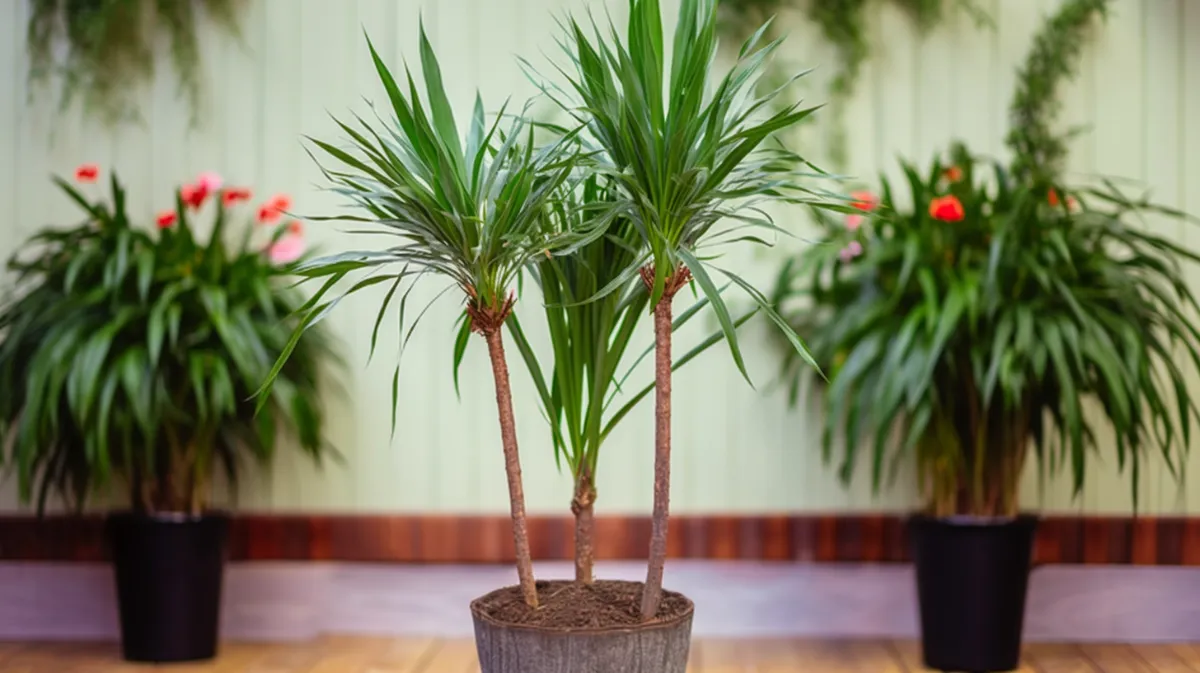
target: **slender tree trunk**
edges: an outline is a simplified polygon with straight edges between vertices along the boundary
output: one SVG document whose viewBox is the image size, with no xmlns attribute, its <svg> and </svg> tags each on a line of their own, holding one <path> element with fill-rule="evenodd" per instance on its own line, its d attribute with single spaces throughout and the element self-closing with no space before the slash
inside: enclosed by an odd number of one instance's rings
<svg viewBox="0 0 1200 673">
<path fill-rule="evenodd" d="M 585 467 L 577 480 L 575 493 L 570 506 L 575 517 L 575 581 L 585 584 L 592 584 L 594 580 L 593 572 L 594 564 L 594 502 L 596 495 L 591 476 Z"/>
<path fill-rule="evenodd" d="M 641 617 L 645 622 L 656 617 L 661 599 L 664 568 L 666 559 L 670 480 L 671 420 L 671 365 L 672 299 L 675 292 L 666 292 L 654 308 L 655 340 L 655 466 L 653 510 L 648 571 L 641 604 Z"/>
<path fill-rule="evenodd" d="M 518 575 L 525 602 L 532 608 L 538 607 L 538 598 L 533 574 L 531 553 L 528 537 L 522 480 L 509 377 L 500 328 L 484 331 L 493 370 L 509 493 Z"/>
</svg>

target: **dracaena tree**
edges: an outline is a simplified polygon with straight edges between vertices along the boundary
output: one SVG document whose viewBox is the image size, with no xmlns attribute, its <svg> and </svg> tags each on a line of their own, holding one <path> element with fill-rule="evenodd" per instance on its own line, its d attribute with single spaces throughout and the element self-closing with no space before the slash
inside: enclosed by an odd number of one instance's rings
<svg viewBox="0 0 1200 673">
<path fill-rule="evenodd" d="M 783 39 L 765 41 L 766 24 L 743 44 L 732 67 L 720 77 L 716 72 L 717 40 L 717 0 L 683 0 L 680 5 L 670 63 L 665 57 L 663 24 L 659 0 L 629 0 L 629 23 L 623 39 L 610 22 L 609 40 L 593 20 L 584 25 L 568 17 L 560 43 L 570 62 L 560 70 L 566 85 L 544 84 L 544 90 L 581 128 L 580 137 L 594 171 L 613 180 L 613 211 L 628 220 L 641 245 L 631 264 L 619 278 L 597 292 L 597 297 L 616 291 L 626 279 L 639 273 L 648 291 L 655 327 L 655 469 L 653 518 L 648 572 L 641 608 L 643 620 L 655 617 L 661 600 L 669 502 L 672 298 L 693 279 L 712 305 L 737 367 L 746 376 L 734 319 L 713 276 L 724 277 L 741 290 L 785 333 L 798 353 L 808 359 L 806 348 L 761 292 L 736 273 L 715 264 L 721 246 L 739 242 L 768 243 L 761 235 L 779 230 L 762 206 L 770 202 L 811 203 L 841 209 L 820 190 L 806 185 L 822 173 L 782 144 L 778 135 L 807 117 L 817 108 L 776 104 L 782 89 L 759 94 L 755 86 Z"/>
<path fill-rule="evenodd" d="M 544 220 L 548 234 L 559 235 L 602 228 L 606 232 L 570 254 L 539 257 L 529 271 L 542 293 L 553 358 L 550 370 L 544 370 L 516 315 L 506 323 L 535 384 L 542 409 L 548 421 L 558 468 L 568 467 L 574 485 L 571 507 L 575 520 L 575 581 L 592 584 L 594 561 L 594 507 L 597 497 L 597 468 L 601 445 L 631 410 L 654 389 L 653 383 L 632 390 L 632 395 L 620 396 L 634 370 L 654 349 L 652 344 L 630 362 L 636 328 L 648 309 L 649 293 L 641 278 L 624 273 L 639 258 L 644 242 L 631 218 L 612 216 L 613 184 L 609 177 L 594 173 L 568 185 L 546 211 Z M 676 369 L 722 339 L 720 332 L 708 336 L 673 363 Z M 673 320 L 672 329 L 678 330 L 710 303 L 705 296 Z M 617 281 L 622 284 L 614 291 L 591 301 L 602 289 Z M 739 326 L 755 315 L 752 309 L 734 323 Z M 460 332 L 459 345 L 466 344 L 467 333 Z M 462 351 L 456 352 L 456 365 Z"/>
<path fill-rule="evenodd" d="M 383 283 L 391 284 L 381 304 L 371 339 L 372 354 L 381 323 L 398 294 L 400 322 L 413 286 L 425 277 L 449 282 L 434 300 L 453 288 L 462 294 L 467 329 L 485 338 L 494 375 L 498 413 L 508 482 L 518 574 L 524 599 L 529 606 L 537 607 L 510 383 L 501 333 L 516 301 L 511 289 L 523 267 L 536 256 L 560 252 L 578 241 L 575 235 L 549 236 L 541 228 L 540 214 L 576 165 L 571 136 L 537 148 L 531 126 L 502 112 L 488 125 L 482 101 L 477 94 L 465 140 L 461 142 L 436 57 L 422 26 L 419 43 L 426 98 L 423 102 L 410 71 L 405 92 L 371 45 L 372 60 L 391 104 L 392 123 L 372 125 L 359 118 L 356 126 L 337 122 L 351 143 L 347 150 L 313 138 L 312 142 L 335 166 L 321 168 L 338 193 L 349 199 L 358 212 L 316 219 L 352 221 L 366 225 L 364 233 L 387 236 L 388 243 L 375 249 L 346 252 L 313 260 L 298 271 L 309 279 L 324 279 L 293 339 L 324 317 L 343 296 Z M 363 276 L 333 300 L 324 298 L 350 276 Z M 397 364 L 392 383 L 394 408 L 400 371 Z M 420 320 L 423 310 L 409 327 L 405 339 Z M 283 367 L 287 351 L 275 367 Z"/>
</svg>

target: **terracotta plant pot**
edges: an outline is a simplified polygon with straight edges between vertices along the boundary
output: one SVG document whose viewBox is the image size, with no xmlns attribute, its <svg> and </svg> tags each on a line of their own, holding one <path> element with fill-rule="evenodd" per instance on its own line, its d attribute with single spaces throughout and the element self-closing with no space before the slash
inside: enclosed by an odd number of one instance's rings
<svg viewBox="0 0 1200 673">
<path fill-rule="evenodd" d="M 562 673 L 567 671 L 593 673 L 685 673 L 689 656 L 694 606 L 688 599 L 686 609 L 670 618 L 641 624 L 598 628 L 561 628 L 503 623 L 487 615 L 481 606 L 491 594 L 472 601 L 471 606 L 481 673 Z"/>
</svg>

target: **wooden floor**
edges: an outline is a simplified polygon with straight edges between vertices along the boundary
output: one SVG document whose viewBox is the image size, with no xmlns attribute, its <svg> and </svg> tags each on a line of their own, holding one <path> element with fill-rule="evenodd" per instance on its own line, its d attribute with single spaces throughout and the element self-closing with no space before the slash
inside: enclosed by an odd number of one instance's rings
<svg viewBox="0 0 1200 673">
<path fill-rule="evenodd" d="M 215 661 L 199 664 L 152 666 L 123 663 L 114 644 L 32 644 L 0 643 L 0 671 L 7 673 L 137 673 L 155 669 L 194 673 L 468 673 L 479 671 L 473 642 L 460 640 L 329 637 L 298 644 L 226 644 Z M 694 644 L 689 669 L 693 673 L 915 673 L 926 671 L 920 664 L 917 644 L 905 641 L 823 640 L 701 641 Z M 1200 645 L 1068 645 L 1030 644 L 1020 673 L 1200 673 Z"/>
</svg>

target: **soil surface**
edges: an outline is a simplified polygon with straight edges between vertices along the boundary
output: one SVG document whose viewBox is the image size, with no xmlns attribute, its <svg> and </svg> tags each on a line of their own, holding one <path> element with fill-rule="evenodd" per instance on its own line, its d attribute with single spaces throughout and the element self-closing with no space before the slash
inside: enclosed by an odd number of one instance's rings
<svg viewBox="0 0 1200 673">
<path fill-rule="evenodd" d="M 637 625 L 642 623 L 639 613 L 643 582 L 599 580 L 590 585 L 579 584 L 572 581 L 536 581 L 540 607 L 534 611 L 525 604 L 519 586 L 508 587 L 491 593 L 479 600 L 482 613 L 497 621 L 509 624 L 568 629 L 579 628 L 605 628 Z M 665 621 L 684 613 L 689 607 L 690 602 L 679 593 L 664 590 L 659 610 L 654 621 Z"/>
</svg>

